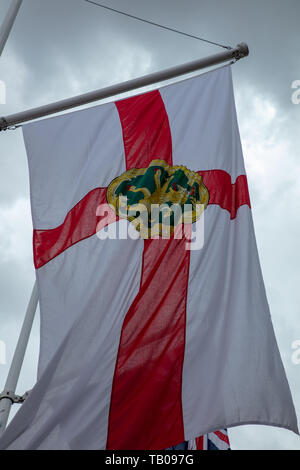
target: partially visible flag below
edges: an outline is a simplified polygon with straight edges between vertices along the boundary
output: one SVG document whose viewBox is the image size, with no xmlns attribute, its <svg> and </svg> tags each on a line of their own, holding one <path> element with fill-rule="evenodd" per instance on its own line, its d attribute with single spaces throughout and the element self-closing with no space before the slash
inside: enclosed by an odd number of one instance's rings
<svg viewBox="0 0 300 470">
<path fill-rule="evenodd" d="M 227 429 L 222 429 L 204 435 L 197 438 L 193 440 L 189 441 L 188 449 L 191 450 L 230 450 L 230 444 L 228 436 Z"/>
<path fill-rule="evenodd" d="M 230 450 L 230 444 L 227 429 L 223 429 L 206 434 L 195 439 L 189 441 L 185 441 L 175 446 L 168 448 L 164 450 L 179 450 L 177 451 L 184 450 Z"/>
</svg>

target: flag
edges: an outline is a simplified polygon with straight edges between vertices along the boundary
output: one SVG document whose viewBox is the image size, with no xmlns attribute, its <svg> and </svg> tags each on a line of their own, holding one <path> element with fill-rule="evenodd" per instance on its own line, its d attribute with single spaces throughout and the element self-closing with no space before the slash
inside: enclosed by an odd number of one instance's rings
<svg viewBox="0 0 300 470">
<path fill-rule="evenodd" d="M 228 433 L 226 429 L 222 429 L 217 431 L 212 432 L 188 442 L 188 450 L 230 450 L 230 444 L 228 436 Z"/>
<path fill-rule="evenodd" d="M 226 429 L 222 429 L 217 431 L 209 433 L 205 435 L 189 441 L 185 441 L 181 443 L 166 449 L 167 450 L 178 450 L 176 451 L 185 450 L 230 450 L 230 444 L 228 436 L 228 433 Z"/>
<path fill-rule="evenodd" d="M 37 383 L 0 442 L 0 449 L 163 449 L 224 428 L 251 423 L 283 427 L 298 433 L 294 407 L 274 334 L 257 253 L 249 196 L 236 115 L 230 65 L 208 73 L 118 101 L 28 124 L 23 129 L 29 164 L 31 202 L 33 225 L 33 252 L 39 292 L 41 316 L 41 337 Z M 157 214 L 151 208 L 158 205 L 164 209 Z M 181 238 L 176 230 L 184 226 Z M 156 235 L 149 239 L 150 227 Z"/>
</svg>

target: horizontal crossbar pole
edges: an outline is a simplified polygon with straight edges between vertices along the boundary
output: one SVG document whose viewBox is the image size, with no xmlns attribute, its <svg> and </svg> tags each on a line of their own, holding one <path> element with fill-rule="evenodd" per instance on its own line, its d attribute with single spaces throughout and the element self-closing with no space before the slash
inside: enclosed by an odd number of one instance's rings
<svg viewBox="0 0 300 470">
<path fill-rule="evenodd" d="M 232 59 L 238 60 L 249 55 L 249 50 L 247 44 L 240 42 L 236 47 L 226 51 L 164 70 L 118 84 L 70 98 L 15 114 L 0 118 L 0 131 L 5 130 L 16 125 L 57 113 L 62 111 L 114 96 L 146 86 L 152 85 L 162 81 L 167 80 L 225 62 Z"/>
</svg>

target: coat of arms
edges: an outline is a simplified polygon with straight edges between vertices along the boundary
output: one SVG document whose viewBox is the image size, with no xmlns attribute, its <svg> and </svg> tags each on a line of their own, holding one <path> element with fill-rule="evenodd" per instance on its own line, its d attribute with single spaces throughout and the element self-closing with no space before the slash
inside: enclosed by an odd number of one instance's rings
<svg viewBox="0 0 300 470">
<path fill-rule="evenodd" d="M 141 238 L 149 238 L 155 236 L 167 237 L 172 235 L 176 226 L 186 223 L 192 223 L 199 219 L 209 201 L 209 193 L 200 175 L 188 169 L 184 166 L 170 166 L 163 160 L 153 160 L 147 168 L 132 168 L 113 180 L 107 188 L 107 201 L 119 217 L 129 220 L 140 233 Z"/>
</svg>

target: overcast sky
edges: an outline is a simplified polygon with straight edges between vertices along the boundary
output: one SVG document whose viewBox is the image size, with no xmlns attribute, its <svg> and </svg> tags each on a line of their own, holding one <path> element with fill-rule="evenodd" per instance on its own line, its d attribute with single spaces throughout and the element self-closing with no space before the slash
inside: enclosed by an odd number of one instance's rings
<svg viewBox="0 0 300 470">
<path fill-rule="evenodd" d="M 161 0 L 101 0 L 105 4 L 168 26 L 233 46 L 242 41 L 248 42 L 251 55 L 233 66 L 233 72 L 238 118 L 249 184 L 257 241 L 274 328 L 294 400 L 299 422 L 300 412 L 300 365 L 292 362 L 292 342 L 300 339 L 299 241 L 300 237 L 300 105 L 291 104 L 292 82 L 300 78 L 300 4 L 298 0 Z M 0 114 L 5 115 L 120 82 L 220 51 L 217 47 L 171 33 L 104 10 L 80 0 L 24 0 L 0 63 L 0 77 L 7 85 L 7 104 L 0 104 Z M 21 129 L 0 133 L 0 339 L 7 344 L 7 363 L 11 360 L 34 279 L 32 256 L 32 227 L 30 211 L 27 163 Z M 265 426 L 241 426 L 229 431 L 233 449 L 300 449 L 300 439 L 289 431 Z M 18 393 L 23 393 L 34 385 L 39 342 L 39 326 L 37 315 L 18 389 Z M 0 389 L 4 387 L 8 366 L 0 364 Z M 0 22 L 4 17 L 10 0 L 0 0 Z"/>
</svg>

